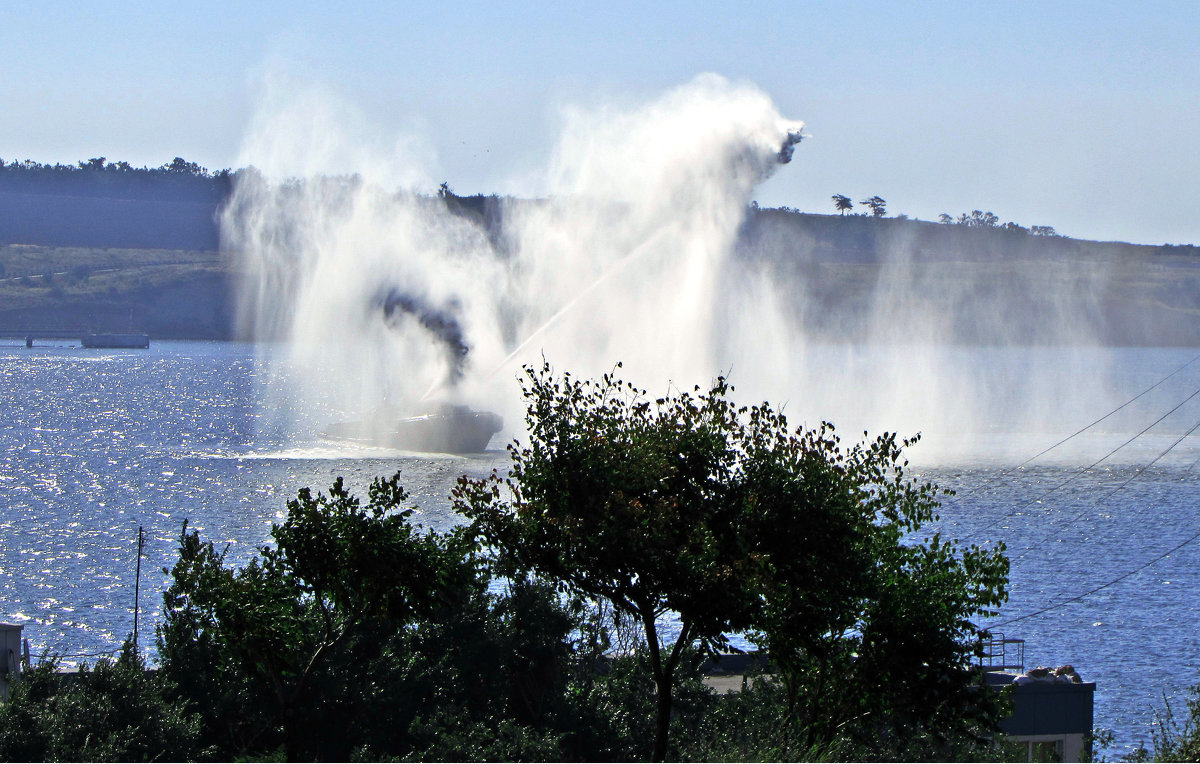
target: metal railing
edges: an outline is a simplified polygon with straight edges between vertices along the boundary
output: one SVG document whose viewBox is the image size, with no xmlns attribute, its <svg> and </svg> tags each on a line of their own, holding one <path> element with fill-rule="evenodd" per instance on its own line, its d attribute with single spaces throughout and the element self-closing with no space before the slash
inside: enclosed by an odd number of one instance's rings
<svg viewBox="0 0 1200 764">
<path fill-rule="evenodd" d="M 982 642 L 982 650 L 978 666 L 987 671 L 1000 671 L 1015 670 L 1019 672 L 1024 672 L 1024 655 L 1025 639 L 1008 638 L 1002 633 L 994 633 Z"/>
</svg>

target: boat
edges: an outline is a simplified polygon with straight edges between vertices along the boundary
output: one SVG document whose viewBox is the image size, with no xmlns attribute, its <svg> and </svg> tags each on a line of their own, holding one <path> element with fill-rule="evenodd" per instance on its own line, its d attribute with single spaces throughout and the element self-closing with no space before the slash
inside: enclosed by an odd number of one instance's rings
<svg viewBox="0 0 1200 764">
<path fill-rule="evenodd" d="M 85 348 L 131 348 L 144 349 L 149 347 L 149 336 L 145 333 L 88 333 L 82 335 L 81 346 Z"/>
<path fill-rule="evenodd" d="M 503 419 L 496 413 L 474 410 L 466 406 L 445 404 L 430 413 L 392 420 L 388 415 L 377 416 L 365 421 L 335 423 L 325 430 L 325 435 L 330 438 L 412 451 L 460 454 L 483 452 L 494 435 L 503 428 Z"/>
</svg>

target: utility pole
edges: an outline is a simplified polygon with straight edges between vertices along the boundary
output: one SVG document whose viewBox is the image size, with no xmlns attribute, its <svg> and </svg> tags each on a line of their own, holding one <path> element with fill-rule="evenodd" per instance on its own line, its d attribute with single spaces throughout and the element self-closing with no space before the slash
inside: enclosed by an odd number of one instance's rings
<svg viewBox="0 0 1200 764">
<path fill-rule="evenodd" d="M 136 653 L 138 647 L 138 626 L 140 587 L 140 568 L 144 543 L 143 528 L 139 525 L 138 546 L 135 579 L 135 598 L 134 621 L 133 640 Z"/>
</svg>

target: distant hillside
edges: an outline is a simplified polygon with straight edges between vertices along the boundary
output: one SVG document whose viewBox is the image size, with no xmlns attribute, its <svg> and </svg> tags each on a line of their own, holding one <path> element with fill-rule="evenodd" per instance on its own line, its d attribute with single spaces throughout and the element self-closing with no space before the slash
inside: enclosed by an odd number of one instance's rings
<svg viewBox="0 0 1200 764">
<path fill-rule="evenodd" d="M 181 158 L 158 168 L 133 168 L 125 163 L 107 163 L 102 157 L 73 165 L 44 165 L 29 161 L 0 163 L 0 243 L 30 244 L 59 247 L 213 250 L 219 248 L 218 211 L 228 198 L 235 176 L 227 171 L 214 174 Z"/>
<path fill-rule="evenodd" d="M 942 342 L 973 344 L 1027 344 L 1200 345 L 1200 249 L 1192 246 L 1151 246 L 1077 240 L 999 226 L 937 223 L 885 217 L 824 215 L 751 208 L 740 235 L 735 259 L 742 277 L 760 277 L 783 289 L 785 308 L 811 341 Z M 236 275 L 229 258 L 219 254 L 218 214 L 237 179 L 237 173 L 211 173 L 179 158 L 162 168 L 140 169 L 93 159 L 74 167 L 0 162 L 0 330 L 37 329 L 141 330 L 156 337 L 231 339 Z M 514 206 L 542 203 L 489 196 L 459 197 L 444 187 L 438 198 L 427 200 L 480 228 L 501 258 L 508 256 L 505 221 Z"/>
<path fill-rule="evenodd" d="M 944 342 L 967 344 L 1017 344 L 1200 345 L 1200 248 L 1189 246 L 1150 246 L 1033 235 L 1025 231 L 863 216 L 816 215 L 777 210 L 757 210 L 747 219 L 739 245 L 739 257 L 791 289 L 793 318 L 817 341 Z"/>
<path fill-rule="evenodd" d="M 234 312 L 230 269 L 216 251 L 63 248 L 28 245 L 0 245 L 0 331 L 56 330 L 113 331 L 145 331 L 155 338 L 202 339 L 230 339 L 233 335 L 232 319 Z"/>
</svg>

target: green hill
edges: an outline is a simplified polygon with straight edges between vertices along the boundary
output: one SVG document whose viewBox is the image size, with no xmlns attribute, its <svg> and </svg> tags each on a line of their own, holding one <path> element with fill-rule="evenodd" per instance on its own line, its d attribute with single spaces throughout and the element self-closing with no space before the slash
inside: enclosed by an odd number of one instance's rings
<svg viewBox="0 0 1200 764">
<path fill-rule="evenodd" d="M 206 251 L 131 249 L 97 249 L 10 244 L 0 247 L 0 331 L 143 331 L 158 339 L 232 339 L 233 294 L 230 269 L 218 252 Z"/>
</svg>

